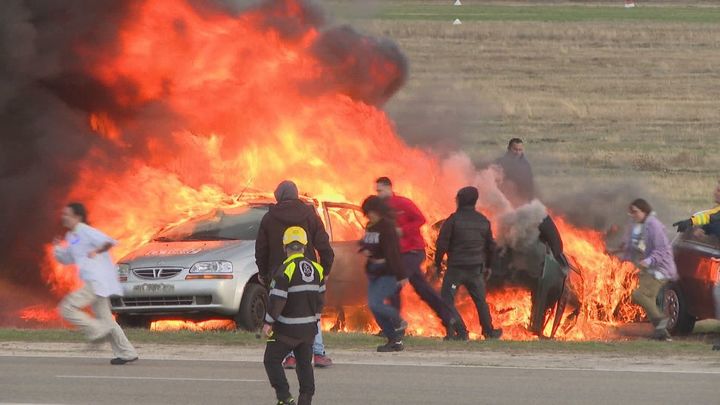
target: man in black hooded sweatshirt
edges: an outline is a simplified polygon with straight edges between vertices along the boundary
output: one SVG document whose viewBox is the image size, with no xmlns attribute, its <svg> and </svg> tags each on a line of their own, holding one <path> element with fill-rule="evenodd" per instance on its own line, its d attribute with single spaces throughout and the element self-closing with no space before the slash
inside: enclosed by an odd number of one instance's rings
<svg viewBox="0 0 720 405">
<path fill-rule="evenodd" d="M 279 184 L 274 193 L 277 203 L 272 205 L 261 221 L 255 247 L 255 255 L 261 283 L 267 286 L 281 266 L 286 258 L 283 242 L 283 236 L 286 229 L 293 226 L 299 226 L 307 232 L 308 242 L 305 252 L 305 257 L 311 260 L 319 262 L 324 269 L 325 278 L 330 274 L 334 258 L 334 253 L 329 240 L 329 235 L 325 230 L 324 225 L 313 206 L 306 203 L 299 199 L 298 188 L 294 182 L 286 180 Z M 328 367 L 332 365 L 331 359 L 325 355 L 321 332 L 318 332 L 313 346 L 314 356 L 314 363 L 316 367 Z M 289 356 L 284 363 L 285 368 L 295 368 L 295 357 Z M 318 261 L 316 250 L 320 257 Z"/>
<path fill-rule="evenodd" d="M 479 195 L 476 187 L 466 187 L 459 190 L 456 197 L 457 209 L 443 224 L 438 237 L 435 259 L 435 266 L 439 277 L 441 270 L 441 264 L 445 255 L 448 255 L 447 270 L 441 287 L 441 296 L 453 310 L 457 318 L 462 320 L 454 304 L 455 296 L 460 286 L 464 286 L 475 303 L 482 328 L 482 332 L 486 339 L 496 339 L 502 335 L 502 329 L 494 329 L 486 298 L 485 277 L 489 276 L 495 249 L 495 245 L 489 220 L 475 208 Z M 461 320 L 462 328 L 459 328 L 457 339 L 467 340 L 467 330 Z"/>
</svg>

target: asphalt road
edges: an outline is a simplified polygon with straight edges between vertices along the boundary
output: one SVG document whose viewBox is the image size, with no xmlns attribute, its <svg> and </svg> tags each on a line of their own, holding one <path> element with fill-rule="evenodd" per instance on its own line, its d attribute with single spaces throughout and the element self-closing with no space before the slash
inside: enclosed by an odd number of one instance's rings
<svg viewBox="0 0 720 405">
<path fill-rule="evenodd" d="M 669 403 L 718 404 L 720 372 L 695 372 L 580 370 L 563 370 L 462 366 L 427 366 L 348 364 L 338 364 L 330 369 L 316 370 L 317 391 L 314 404 L 562 404 L 660 404 Z M 93 404 L 116 403 L 145 404 L 274 404 L 274 396 L 265 376 L 262 364 L 257 362 L 229 361 L 143 360 L 124 366 L 111 366 L 106 358 L 18 357 L 0 356 L 0 403 L 71 404 Z M 297 389 L 294 373 L 289 372 L 292 389 Z"/>
</svg>

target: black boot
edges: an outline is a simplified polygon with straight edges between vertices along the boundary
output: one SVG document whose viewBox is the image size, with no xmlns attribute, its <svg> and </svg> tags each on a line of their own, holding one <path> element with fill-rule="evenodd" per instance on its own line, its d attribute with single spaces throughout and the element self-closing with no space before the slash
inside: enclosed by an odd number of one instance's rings
<svg viewBox="0 0 720 405">
<path fill-rule="evenodd" d="M 402 351 L 404 350 L 404 346 L 401 340 L 391 340 L 389 339 L 387 343 L 383 345 L 377 347 L 377 352 L 397 352 Z"/>
<path fill-rule="evenodd" d="M 503 334 L 503 330 L 500 328 L 496 328 L 494 329 L 493 329 L 489 332 L 484 334 L 485 339 L 499 339 Z"/>
</svg>

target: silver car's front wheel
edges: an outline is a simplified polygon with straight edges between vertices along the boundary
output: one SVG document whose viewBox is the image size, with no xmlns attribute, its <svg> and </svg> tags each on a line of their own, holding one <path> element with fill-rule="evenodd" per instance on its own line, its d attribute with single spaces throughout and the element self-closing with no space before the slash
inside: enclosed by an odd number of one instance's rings
<svg viewBox="0 0 720 405">
<path fill-rule="evenodd" d="M 256 331 L 262 327 L 267 307 L 267 291 L 261 284 L 250 283 L 245 288 L 238 313 L 235 318 L 238 328 L 242 328 L 251 331 Z"/>
</svg>

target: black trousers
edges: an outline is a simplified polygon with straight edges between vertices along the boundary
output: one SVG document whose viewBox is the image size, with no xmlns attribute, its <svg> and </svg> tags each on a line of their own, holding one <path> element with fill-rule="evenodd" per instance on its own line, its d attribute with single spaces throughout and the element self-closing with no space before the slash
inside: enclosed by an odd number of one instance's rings
<svg viewBox="0 0 720 405">
<path fill-rule="evenodd" d="M 455 315 L 458 319 L 462 319 L 455 305 L 455 296 L 460 286 L 464 286 L 476 306 L 483 333 L 485 335 L 489 334 L 493 329 L 492 321 L 488 305 L 486 301 L 486 290 L 482 264 L 477 266 L 461 266 L 449 267 L 444 278 L 441 289 L 441 295 L 443 299 L 452 309 Z M 464 321 L 462 324 L 464 330 Z"/>
<path fill-rule="evenodd" d="M 402 254 L 402 259 L 408 278 L 409 283 L 415 290 L 417 294 L 437 315 L 441 320 L 445 327 L 449 328 L 451 322 L 455 317 L 452 309 L 441 297 L 428 282 L 425 278 L 422 272 L 421 267 L 425 259 L 425 255 L 424 251 L 410 251 Z M 396 294 L 390 298 L 390 304 L 400 311 L 401 307 L 400 294 L 400 289 Z"/>
<path fill-rule="evenodd" d="M 297 363 L 296 372 L 299 384 L 299 391 L 304 403 L 309 404 L 315 390 L 313 369 L 312 365 L 313 347 L 312 340 L 293 345 L 276 338 L 271 338 L 267 343 L 264 358 L 264 366 L 270 382 L 276 393 L 276 396 L 279 401 L 285 401 L 291 397 L 289 386 L 282 363 L 285 358 L 290 352 L 294 352 Z"/>
</svg>

